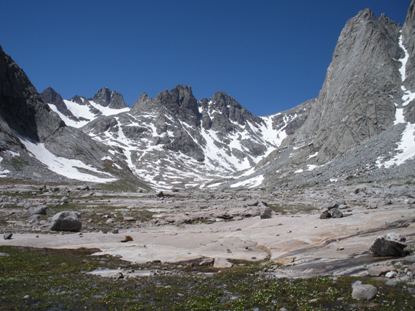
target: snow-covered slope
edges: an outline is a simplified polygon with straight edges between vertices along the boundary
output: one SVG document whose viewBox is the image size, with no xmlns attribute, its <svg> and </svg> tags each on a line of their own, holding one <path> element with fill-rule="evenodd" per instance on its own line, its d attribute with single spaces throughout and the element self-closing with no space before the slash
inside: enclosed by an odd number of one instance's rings
<svg viewBox="0 0 415 311">
<path fill-rule="evenodd" d="M 169 189 L 175 187 L 194 187 L 219 186 L 223 183 L 217 181 L 229 179 L 248 171 L 278 147 L 287 135 L 285 128 L 297 118 L 297 114 L 281 114 L 265 117 L 256 117 L 245 110 L 231 97 L 222 93 L 215 94 L 212 99 L 196 101 L 189 87 L 179 86 L 168 92 L 163 92 L 154 99 L 146 97 L 139 101 L 130 111 L 113 116 L 101 117 L 86 125 L 82 130 L 95 140 L 111 147 L 111 157 L 115 159 L 123 159 L 133 173 L 158 189 Z"/>
<path fill-rule="evenodd" d="M 48 105 L 51 110 L 58 114 L 60 118 L 64 121 L 66 125 L 77 128 L 81 128 L 91 121 L 92 121 L 101 116 L 110 116 L 129 111 L 130 109 L 125 103 L 122 96 L 118 93 L 107 88 L 102 88 L 98 90 L 94 97 L 89 99 L 77 95 L 70 100 L 63 99 L 56 91 L 51 88 L 47 88 L 42 94 L 43 99 Z"/>
<path fill-rule="evenodd" d="M 115 109 L 107 107 L 104 107 L 98 104 L 91 100 L 89 101 L 82 98 L 84 100 L 84 104 L 78 104 L 77 102 L 69 100 L 64 100 L 65 105 L 74 117 L 74 118 L 69 117 L 63 113 L 58 110 L 56 106 L 52 104 L 48 104 L 52 111 L 56 112 L 59 116 L 65 123 L 67 125 L 72 127 L 79 128 L 94 120 L 100 116 L 109 116 L 118 114 L 124 112 L 129 111 L 130 108 Z"/>
</svg>

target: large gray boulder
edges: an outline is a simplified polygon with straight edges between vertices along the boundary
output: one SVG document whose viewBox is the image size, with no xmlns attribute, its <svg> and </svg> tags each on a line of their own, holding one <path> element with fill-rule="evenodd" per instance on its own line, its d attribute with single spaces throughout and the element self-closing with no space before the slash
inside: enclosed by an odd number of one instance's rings
<svg viewBox="0 0 415 311">
<path fill-rule="evenodd" d="M 361 281 L 357 281 L 352 284 L 352 298 L 356 300 L 359 300 L 368 301 L 372 299 L 376 296 L 377 292 L 377 288 L 375 286 L 368 284 L 364 284 L 363 285 Z"/>
<path fill-rule="evenodd" d="M 54 231 L 66 231 L 77 232 L 81 230 L 82 226 L 82 224 L 80 218 L 80 213 L 75 211 L 64 211 L 56 214 L 52 217 L 51 221 L 51 225 L 50 229 Z"/>
</svg>

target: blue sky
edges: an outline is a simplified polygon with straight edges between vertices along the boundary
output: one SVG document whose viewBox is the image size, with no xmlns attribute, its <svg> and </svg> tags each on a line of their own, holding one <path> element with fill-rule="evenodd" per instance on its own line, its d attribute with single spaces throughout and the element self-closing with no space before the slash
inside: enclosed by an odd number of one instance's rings
<svg viewBox="0 0 415 311">
<path fill-rule="evenodd" d="M 254 113 L 264 115 L 287 109 L 317 95 L 323 82 L 338 36 L 346 21 L 363 8 L 369 7 L 377 14 L 384 13 L 399 23 L 403 22 L 410 0 L 404 0 L 209 0 L 93 1 L 0 0 L 0 44 L 25 71 L 39 91 L 51 85 L 66 98 L 76 95 L 92 96 L 99 87 L 106 86 L 122 93 L 129 104 L 133 103 L 141 93 L 146 92 L 152 96 L 163 90 L 172 88 L 178 84 L 191 85 L 197 98 L 209 97 L 216 91 L 225 91 Z"/>
</svg>

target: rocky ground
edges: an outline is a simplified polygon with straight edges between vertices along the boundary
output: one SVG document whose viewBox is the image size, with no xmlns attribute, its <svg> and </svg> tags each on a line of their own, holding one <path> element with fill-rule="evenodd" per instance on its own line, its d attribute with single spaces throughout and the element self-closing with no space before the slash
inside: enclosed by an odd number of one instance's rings
<svg viewBox="0 0 415 311">
<path fill-rule="evenodd" d="M 37 184 L 3 180 L 0 186 L 0 228 L 4 235 L 0 243 L 0 309 L 29 309 L 72 310 L 85 307 L 89 309 L 192 309 L 273 310 L 283 308 L 290 310 L 412 310 L 415 303 L 415 195 L 413 183 L 400 181 L 384 183 L 344 184 L 283 189 L 270 193 L 263 190 L 175 191 L 160 193 L 144 193 L 112 192 L 89 185 Z M 373 246 L 379 236 L 386 236 Z"/>
</svg>

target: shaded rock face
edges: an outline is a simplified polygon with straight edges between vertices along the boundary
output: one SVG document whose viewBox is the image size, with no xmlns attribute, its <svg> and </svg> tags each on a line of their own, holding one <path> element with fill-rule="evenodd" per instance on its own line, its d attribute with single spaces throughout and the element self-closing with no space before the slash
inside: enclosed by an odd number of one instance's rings
<svg viewBox="0 0 415 311">
<path fill-rule="evenodd" d="M 38 93 L 23 71 L 4 51 L 0 48 L 0 142 L 1 164 L 0 169 L 6 177 L 11 176 L 15 178 L 33 179 L 45 181 L 67 181 L 68 179 L 83 180 L 80 176 L 79 166 L 90 167 L 92 171 L 90 177 L 94 174 L 103 174 L 109 178 L 110 174 L 105 173 L 105 163 L 101 160 L 108 153 L 108 148 L 99 142 L 93 140 L 86 134 L 78 129 L 66 126 L 57 113 L 53 112 Z M 48 162 L 47 158 L 60 158 L 61 163 L 71 163 L 74 174 L 62 174 L 56 166 L 50 165 L 52 160 Z M 42 94 L 46 100 L 58 105 L 62 104 L 62 97 L 50 87 Z M 132 176 L 131 171 L 120 172 L 123 177 L 130 178 L 139 183 L 138 179 Z M 3 157 L 3 152 L 14 152 L 14 156 Z M 17 160 L 23 164 L 19 166 L 13 165 L 13 160 Z M 34 147 L 39 153 L 33 152 Z M 33 149 L 28 153 L 28 147 Z"/>
<path fill-rule="evenodd" d="M 407 77 L 405 81 L 405 85 L 407 89 L 411 90 L 415 90 L 415 30 L 415 0 L 412 0 L 410 4 L 408 12 L 402 29 L 403 41 L 406 48 L 409 54 L 408 64 L 406 68 L 407 70 Z"/>
<path fill-rule="evenodd" d="M 234 123 L 245 125 L 248 120 L 253 124 L 261 122 L 260 118 L 254 115 L 244 108 L 232 97 L 223 92 L 218 92 L 213 95 L 211 99 L 203 99 L 200 104 L 200 108 L 203 120 L 202 125 L 204 129 L 212 129 L 220 131 L 232 131 L 234 128 Z M 215 111 L 214 117 L 211 116 L 211 111 Z"/>
<path fill-rule="evenodd" d="M 102 88 L 97 91 L 97 92 L 92 99 L 95 102 L 101 105 L 102 106 L 117 109 L 119 109 L 127 107 L 127 105 L 124 100 L 123 96 L 119 93 L 115 91 L 111 91 L 110 89 L 106 88 Z"/>
<path fill-rule="evenodd" d="M 406 88 L 408 90 L 415 92 L 415 0 L 412 0 L 407 14 L 405 22 L 402 29 L 403 43 L 409 55 L 409 56 L 406 68 L 406 78 L 403 84 Z M 405 110 L 405 117 L 407 122 L 415 123 L 415 100 L 412 100 L 408 105 Z"/>
<path fill-rule="evenodd" d="M 55 105 L 59 111 L 65 115 L 74 119 L 76 119 L 75 118 L 71 112 L 67 107 L 64 102 L 62 96 L 58 93 L 51 87 L 47 87 L 40 95 L 44 103 L 49 104 Z"/>
<path fill-rule="evenodd" d="M 0 115 L 1 119 L 0 124 L 0 128 L 7 132 L 12 130 L 22 136 L 28 137 L 33 140 L 38 141 L 49 136 L 60 128 L 65 125 L 58 116 L 51 114 L 49 108 L 42 100 L 25 74 L 11 58 L 0 47 Z"/>
<path fill-rule="evenodd" d="M 370 10 L 364 10 L 349 21 L 341 33 L 321 92 L 298 136 L 313 143 L 316 148 L 321 150 L 319 157 L 328 160 L 369 138 L 374 136 L 392 125 L 395 117 L 395 108 L 390 96 L 399 93 L 398 85 L 400 80 L 398 63 L 393 59 L 398 59 L 401 52 L 398 45 L 399 29 L 397 25 L 385 17 L 375 18 Z"/>
</svg>

